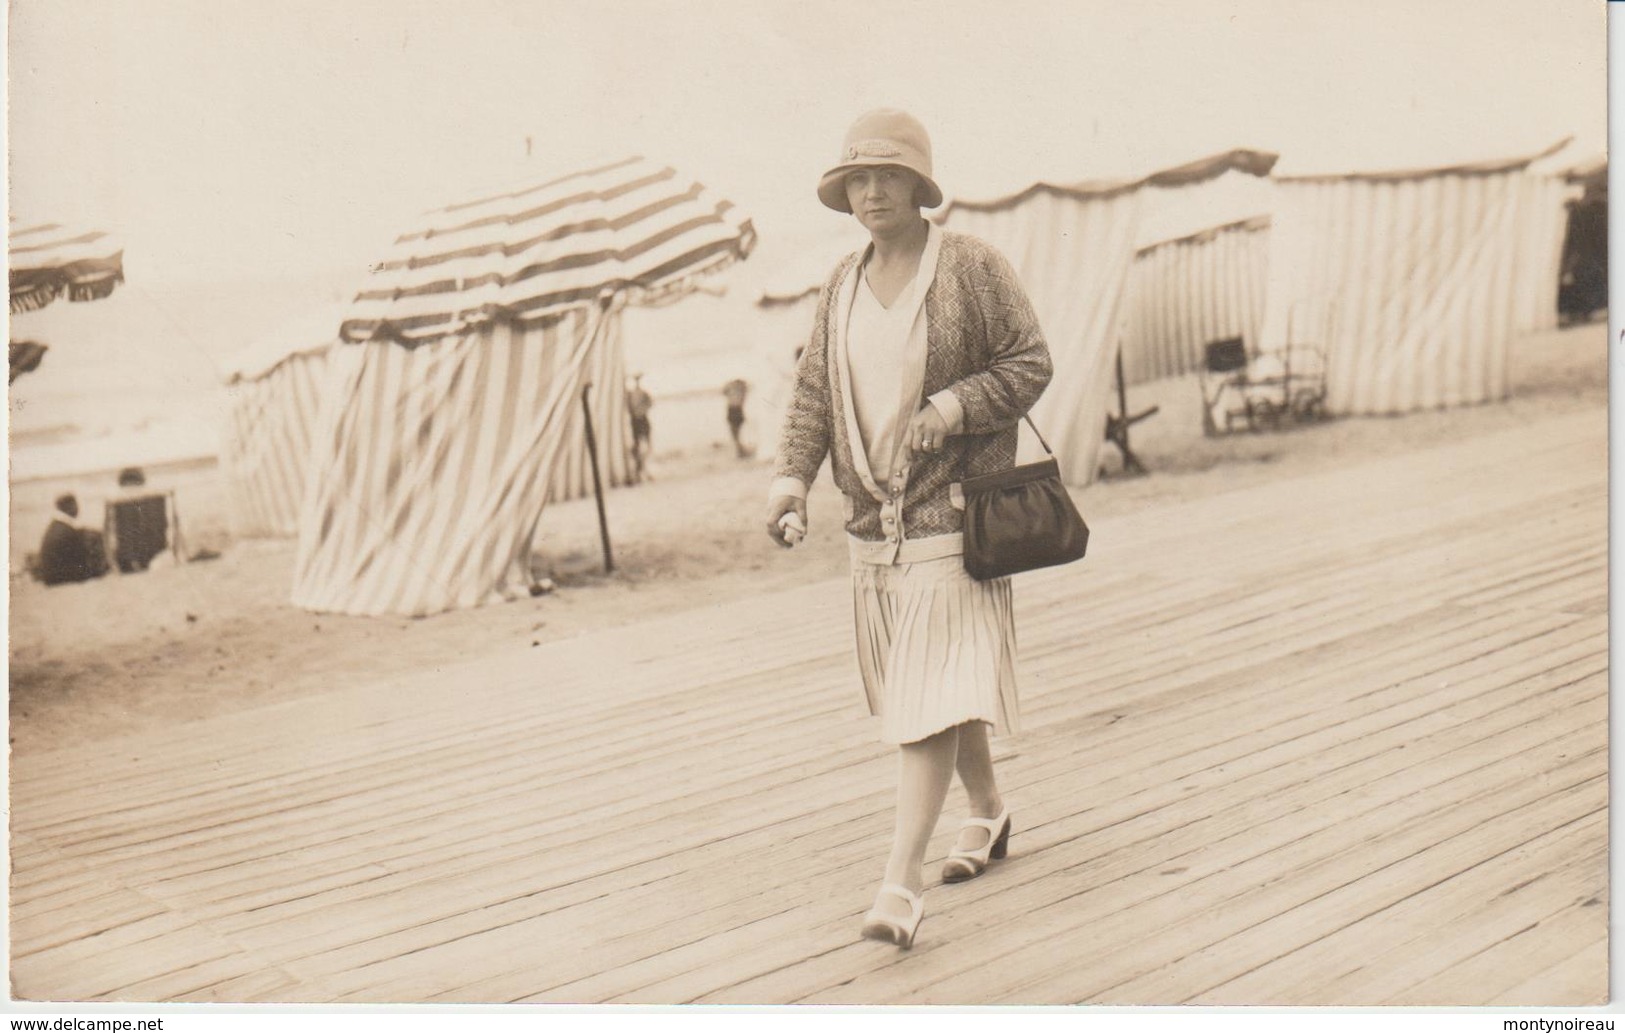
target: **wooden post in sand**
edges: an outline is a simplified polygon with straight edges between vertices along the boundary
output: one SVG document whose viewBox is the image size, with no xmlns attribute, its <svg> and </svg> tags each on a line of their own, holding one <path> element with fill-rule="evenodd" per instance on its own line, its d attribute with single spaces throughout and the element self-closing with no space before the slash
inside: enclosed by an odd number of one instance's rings
<svg viewBox="0 0 1625 1033">
<path fill-rule="evenodd" d="M 589 400 L 589 395 L 592 385 L 589 383 L 583 387 L 581 401 L 585 422 L 585 437 L 594 486 L 604 559 L 605 573 L 613 573 L 614 567 L 610 539 L 608 530 L 605 503 L 598 462 L 595 437 Z"/>
</svg>

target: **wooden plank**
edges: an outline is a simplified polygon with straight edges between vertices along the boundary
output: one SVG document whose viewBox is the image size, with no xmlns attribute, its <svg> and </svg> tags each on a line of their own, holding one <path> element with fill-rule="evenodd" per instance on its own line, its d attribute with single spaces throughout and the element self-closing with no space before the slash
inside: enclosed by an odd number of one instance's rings
<svg viewBox="0 0 1625 1033">
<path fill-rule="evenodd" d="M 1223 968 L 1185 963 L 1167 966 L 1155 977 L 1119 987 L 1117 993 L 1136 996 L 1173 992 L 1183 994 L 1182 1002 L 1217 1005 L 1262 1001 L 1303 1004 L 1308 976 L 1313 1002 L 1351 1006 L 1392 1003 L 1406 985 L 1486 948 L 1595 893 L 1605 881 L 1606 862 L 1595 848 L 1606 839 L 1601 816 L 1532 840 L 1505 854 L 1477 861 L 1404 898 L 1363 914 L 1339 927 L 1322 926 L 1308 946 L 1287 950 L 1300 939 L 1289 933 L 1281 940 L 1281 955 L 1219 985 L 1190 992 Z M 1482 985 L 1455 1004 L 1483 1003 L 1491 986 Z M 1248 947 L 1232 940 L 1211 948 L 1215 953 Z M 1287 915 L 1273 925 L 1291 925 L 1299 916 Z M 1279 934 L 1267 925 L 1256 930 L 1258 936 Z M 1604 928 L 1600 922 L 1589 931 L 1593 936 Z"/>
<path fill-rule="evenodd" d="M 1496 1007 L 1521 1007 L 1549 1005 L 1553 1002 L 1570 1002 L 1575 1006 L 1608 1004 L 1608 940 L 1592 941 L 1571 958 L 1562 960 L 1532 975 L 1514 987 L 1495 996 L 1489 1003 Z M 1514 970 L 1523 970 L 1521 965 Z"/>
<path fill-rule="evenodd" d="M 1425 835 L 1383 836 L 1379 843 L 1390 848 L 1343 864 L 1312 862 L 1317 879 L 1296 879 L 1282 896 L 1248 892 L 1204 900 L 1207 911 L 1198 913 L 1183 901 L 1172 901 L 1107 923 L 1107 928 L 1084 931 L 1088 943 L 1103 934 L 1131 936 L 1149 922 L 1178 921 L 1184 944 L 1210 946 L 1234 935 L 1236 930 L 1276 925 L 1256 937 L 1272 941 L 1285 930 L 1295 929 L 1300 937 L 1352 910 L 1373 906 L 1409 892 L 1430 875 L 1425 870 L 1436 864 L 1459 865 L 1462 858 L 1502 852 L 1526 843 L 1525 823 L 1552 810 L 1537 828 L 1543 835 L 1601 813 L 1602 781 L 1600 777 L 1591 782 L 1564 786 L 1560 793 L 1541 797 L 1510 813 L 1513 821 L 1482 824 L 1468 831 L 1453 831 L 1424 844 Z M 1039 954 L 1029 947 L 1001 959 L 1003 985 L 982 984 L 978 998 L 1013 1003 L 1147 1003 L 1129 985 L 1136 975 L 1155 964 L 1168 945 L 1155 938 L 1134 940 L 1132 946 L 1101 959 L 1086 972 L 1058 970 L 1050 962 L 1037 980 L 1027 976 Z M 1269 870 L 1290 871 L 1298 862 L 1299 850 L 1270 857 Z M 1341 846 L 1347 852 L 1362 844 L 1356 839 Z M 1478 807 L 1474 812 L 1481 820 L 1489 811 Z"/>
<path fill-rule="evenodd" d="M 13 992 L 23 999 L 37 1000 L 131 999 L 117 997 L 119 989 L 201 964 L 218 963 L 242 954 L 239 949 L 178 914 L 168 911 L 108 928 L 96 934 L 13 958 L 11 971 Z M 264 967 L 262 962 L 244 958 L 238 968 L 242 973 Z"/>
<path fill-rule="evenodd" d="M 1504 985 L 1510 993 L 1516 985 L 1532 982 L 1542 1004 L 1582 1006 L 1606 1000 L 1607 964 L 1605 955 L 1600 964 L 1581 956 L 1592 944 L 1607 942 L 1606 896 L 1607 869 L 1606 856 L 1590 860 L 1594 885 L 1604 887 L 1541 917 L 1508 936 L 1441 969 L 1430 965 L 1431 974 L 1392 994 L 1385 1003 L 1404 1006 L 1440 1006 L 1462 1001 L 1494 1000 Z M 1583 977 L 1571 983 L 1562 976 L 1571 969 Z M 1530 972 L 1543 977 L 1532 981 Z"/>
</svg>

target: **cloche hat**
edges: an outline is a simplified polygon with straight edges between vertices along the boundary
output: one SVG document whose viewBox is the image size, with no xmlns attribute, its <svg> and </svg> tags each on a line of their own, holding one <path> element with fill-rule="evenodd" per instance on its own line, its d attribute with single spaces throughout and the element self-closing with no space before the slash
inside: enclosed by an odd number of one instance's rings
<svg viewBox="0 0 1625 1033">
<path fill-rule="evenodd" d="M 818 185 L 818 197 L 825 206 L 850 215 L 851 209 L 846 196 L 845 175 L 856 168 L 889 165 L 907 167 L 922 179 L 918 199 L 922 207 L 936 207 L 943 202 L 943 193 L 931 176 L 931 149 L 928 135 L 923 125 L 909 114 L 895 109 L 876 109 L 859 117 L 847 132 L 839 163 L 824 174 Z"/>
</svg>

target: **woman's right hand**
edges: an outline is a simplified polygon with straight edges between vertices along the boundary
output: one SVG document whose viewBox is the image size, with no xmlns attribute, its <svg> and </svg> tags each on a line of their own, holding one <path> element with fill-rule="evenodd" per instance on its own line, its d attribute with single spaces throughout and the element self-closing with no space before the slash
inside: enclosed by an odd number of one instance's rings
<svg viewBox="0 0 1625 1033">
<path fill-rule="evenodd" d="M 795 513 L 804 528 L 807 521 L 807 509 L 805 500 L 794 496 L 784 495 L 771 500 L 768 507 L 767 521 L 768 535 L 781 547 L 790 548 L 794 543 L 786 539 L 786 529 L 780 522 L 786 513 Z"/>
</svg>

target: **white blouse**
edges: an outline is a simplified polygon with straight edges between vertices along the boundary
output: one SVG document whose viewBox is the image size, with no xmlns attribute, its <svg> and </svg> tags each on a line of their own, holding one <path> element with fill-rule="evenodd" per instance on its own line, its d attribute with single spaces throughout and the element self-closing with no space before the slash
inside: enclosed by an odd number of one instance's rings
<svg viewBox="0 0 1625 1033">
<path fill-rule="evenodd" d="M 850 390 L 869 467 L 877 484 L 888 488 L 907 418 L 914 408 L 902 397 L 905 351 L 918 307 L 913 304 L 913 294 L 920 277 L 918 271 L 888 307 L 883 307 L 869 285 L 866 267 L 859 267 L 860 282 L 856 290 L 848 325 Z"/>
</svg>

